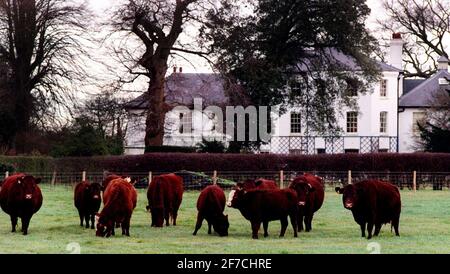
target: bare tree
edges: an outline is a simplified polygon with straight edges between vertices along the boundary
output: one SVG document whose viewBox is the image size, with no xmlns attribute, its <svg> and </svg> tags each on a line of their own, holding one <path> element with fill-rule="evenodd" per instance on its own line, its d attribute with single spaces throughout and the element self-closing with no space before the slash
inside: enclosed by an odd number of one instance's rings
<svg viewBox="0 0 450 274">
<path fill-rule="evenodd" d="M 0 94 L 1 110 L 10 114 L 14 117 L 17 129 L 12 135 L 9 141 L 9 146 L 14 148 L 17 134 L 27 130 L 31 123 L 40 123 L 61 112 L 63 107 L 70 111 L 70 105 L 74 102 L 73 95 L 73 84 L 77 81 L 76 87 L 80 88 L 79 84 L 86 80 L 86 74 L 83 68 L 83 56 L 87 55 L 82 37 L 86 37 L 88 13 L 85 5 L 73 0 L 0 0 L 0 61 L 9 68 L 8 87 L 1 90 Z"/>
<path fill-rule="evenodd" d="M 385 33 L 402 32 L 406 42 L 404 49 L 405 77 L 418 77 L 427 78 L 434 74 L 437 69 L 436 64 L 437 59 L 441 56 L 449 57 L 445 50 L 445 40 L 450 38 L 450 2 L 446 0 L 384 0 L 383 4 L 389 18 L 388 20 L 378 20 L 381 30 Z"/>
<path fill-rule="evenodd" d="M 163 143 L 165 115 L 172 107 L 164 103 L 164 87 L 169 58 L 180 53 L 193 54 L 206 57 L 208 53 L 190 45 L 182 44 L 179 38 L 187 24 L 200 21 L 201 13 L 208 1 L 196 0 L 130 0 L 116 10 L 113 22 L 115 30 L 127 34 L 116 49 L 116 53 L 120 58 L 128 73 L 133 78 L 123 81 L 130 83 L 143 76 L 149 79 L 147 90 L 148 109 L 146 113 L 146 127 L 145 146 L 159 146 Z"/>
</svg>

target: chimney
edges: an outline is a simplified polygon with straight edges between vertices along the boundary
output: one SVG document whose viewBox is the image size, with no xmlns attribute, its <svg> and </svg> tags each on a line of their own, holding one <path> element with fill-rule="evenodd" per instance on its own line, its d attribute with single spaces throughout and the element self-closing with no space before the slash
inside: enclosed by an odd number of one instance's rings
<svg viewBox="0 0 450 274">
<path fill-rule="evenodd" d="M 177 67 L 175 65 L 173 68 L 173 73 L 177 73 Z"/>
<path fill-rule="evenodd" d="M 181 73 L 183 72 L 183 68 L 181 66 L 179 69 L 180 74 Z"/>
<path fill-rule="evenodd" d="M 403 70 L 402 62 L 403 48 L 404 42 L 400 33 L 393 33 L 391 42 L 390 43 L 389 51 L 388 56 L 388 63 L 394 67 L 398 68 Z"/>
<path fill-rule="evenodd" d="M 444 56 L 442 56 L 437 60 L 438 64 L 438 70 L 446 70 L 446 71 L 448 70 L 448 66 L 449 62 L 448 58 Z"/>
</svg>

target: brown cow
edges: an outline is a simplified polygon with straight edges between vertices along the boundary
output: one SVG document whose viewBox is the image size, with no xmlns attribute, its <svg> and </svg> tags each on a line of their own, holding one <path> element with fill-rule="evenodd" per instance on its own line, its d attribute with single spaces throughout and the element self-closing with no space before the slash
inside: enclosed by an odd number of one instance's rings
<svg viewBox="0 0 450 274">
<path fill-rule="evenodd" d="M 278 189 L 278 186 L 275 181 L 261 178 L 255 180 L 249 179 L 245 180 L 244 182 L 240 182 L 236 184 L 236 187 L 239 187 L 244 189 L 248 191 L 248 190 L 257 189 Z"/>
<path fill-rule="evenodd" d="M 91 222 L 91 229 L 94 229 L 94 221 L 95 215 L 99 210 L 101 202 L 101 194 L 102 188 L 99 183 L 91 183 L 84 181 L 76 185 L 74 192 L 74 204 L 78 211 L 80 220 L 80 226 L 83 226 L 83 219 L 85 222 L 86 228 L 89 228 L 89 219 Z"/>
<path fill-rule="evenodd" d="M 227 236 L 229 226 L 228 215 L 224 215 L 223 212 L 225 207 L 226 199 L 224 192 L 218 185 L 212 185 L 207 187 L 201 192 L 197 202 L 198 215 L 197 216 L 197 221 L 193 235 L 196 235 L 198 230 L 200 229 L 204 218 L 207 220 L 208 226 L 208 234 L 211 234 L 211 225 L 217 233 L 221 236 Z"/>
<path fill-rule="evenodd" d="M 130 183 L 134 185 L 137 181 L 137 178 L 132 178 L 129 176 L 125 175 L 109 174 L 102 182 L 102 186 L 103 190 L 107 190 L 106 189 L 109 183 L 113 180 L 121 178 L 126 180 Z"/>
<path fill-rule="evenodd" d="M 0 193 L 0 205 L 4 212 L 10 215 L 12 228 L 12 232 L 15 232 L 18 220 L 18 218 L 21 218 L 23 235 L 27 235 L 30 221 L 32 217 L 42 206 L 43 199 L 41 191 L 38 185 L 42 179 L 21 173 L 11 176 L 4 180 Z"/>
<path fill-rule="evenodd" d="M 294 230 L 294 237 L 297 237 L 297 197 L 296 192 L 290 189 L 274 190 L 253 190 L 247 191 L 244 189 L 236 186 L 230 193 L 227 205 L 230 207 L 237 208 L 245 218 L 251 222 L 252 228 L 252 239 L 258 239 L 258 232 L 262 221 L 263 224 L 264 232 L 264 237 L 268 237 L 268 225 L 269 221 L 280 220 L 281 226 L 280 237 L 283 237 L 288 225 L 288 216 L 290 217 L 291 223 Z"/>
<path fill-rule="evenodd" d="M 148 203 L 147 210 L 150 210 L 152 219 L 151 226 L 154 227 L 163 227 L 164 218 L 166 222 L 166 226 L 169 226 L 169 217 L 172 217 L 174 227 L 175 226 L 179 207 L 182 201 L 183 189 L 183 180 L 181 177 L 174 174 L 164 174 L 166 175 L 155 176 L 149 186 L 147 193 Z"/>
<path fill-rule="evenodd" d="M 375 230 L 374 235 L 378 236 L 382 225 L 390 222 L 395 230 L 396 236 L 399 236 L 399 222 L 401 210 L 401 202 L 400 193 L 397 187 L 390 183 L 376 180 L 368 180 L 357 183 L 348 185 L 343 188 L 336 187 L 336 192 L 343 195 L 343 204 L 346 209 L 351 210 L 355 221 L 360 225 L 362 237 L 365 237 L 365 228 L 367 223 L 368 239 L 372 239 L 372 231 L 375 224 Z"/>
<path fill-rule="evenodd" d="M 114 234 L 114 225 L 120 223 L 122 228 L 122 235 L 130 236 L 129 229 L 131 216 L 137 200 L 137 193 L 133 186 L 127 181 L 121 178 L 110 181 L 104 193 L 104 200 L 105 204 L 100 214 L 97 214 L 97 227 L 96 236 L 104 237 L 104 236 L 108 237 Z"/>
<path fill-rule="evenodd" d="M 296 191 L 298 198 L 298 220 L 297 218 L 298 230 L 299 232 L 303 230 L 303 221 L 305 224 L 305 231 L 307 232 L 311 231 L 312 227 L 312 220 L 315 212 L 319 210 L 323 204 L 324 198 L 324 190 L 322 180 L 320 177 L 315 176 L 311 174 L 305 174 L 295 178 L 288 187 Z"/>
</svg>

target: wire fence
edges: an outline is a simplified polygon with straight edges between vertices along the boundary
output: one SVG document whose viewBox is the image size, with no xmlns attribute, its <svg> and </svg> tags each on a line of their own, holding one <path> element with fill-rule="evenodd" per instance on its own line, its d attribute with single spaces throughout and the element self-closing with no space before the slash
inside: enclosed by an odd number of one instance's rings
<svg viewBox="0 0 450 274">
<path fill-rule="evenodd" d="M 186 190 L 202 190 L 206 185 L 217 184 L 225 189 L 230 189 L 237 183 L 249 179 L 263 178 L 275 181 L 281 188 L 288 187 L 289 183 L 297 176 L 307 172 L 322 177 L 325 188 L 335 189 L 334 187 L 369 179 L 376 179 L 390 182 L 396 185 L 401 189 L 417 190 L 426 189 L 441 190 L 450 188 L 450 172 L 385 172 L 373 171 L 369 172 L 365 171 L 209 171 L 203 172 L 181 171 L 175 171 L 175 173 L 183 178 L 184 184 Z M 29 172 L 29 174 L 42 179 L 42 184 L 73 186 L 77 183 L 84 180 L 101 183 L 105 176 L 111 172 L 65 172 L 61 173 L 55 172 Z M 126 175 L 137 179 L 136 188 L 147 188 L 152 177 L 167 173 L 167 172 L 134 172 L 125 174 L 117 173 L 122 175 Z M 3 180 L 9 173 L 0 174 L 0 179 Z"/>
</svg>

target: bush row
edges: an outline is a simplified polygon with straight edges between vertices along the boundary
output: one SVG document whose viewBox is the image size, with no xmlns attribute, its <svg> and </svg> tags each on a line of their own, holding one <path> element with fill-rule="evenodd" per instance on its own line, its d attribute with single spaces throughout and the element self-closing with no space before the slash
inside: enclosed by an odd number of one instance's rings
<svg viewBox="0 0 450 274">
<path fill-rule="evenodd" d="M 350 154 L 328 155 L 313 155 L 309 156 L 301 155 L 248 154 L 217 154 L 177 153 L 150 153 L 145 155 L 131 156 L 83 157 L 56 158 L 46 157 L 0 157 L 0 164 L 13 165 L 17 171 L 40 172 L 50 172 L 54 170 L 61 172 L 78 172 L 83 170 L 93 172 L 106 170 L 118 172 L 145 172 L 149 171 L 160 172 L 165 172 L 181 170 L 200 171 L 273 171 L 277 170 L 344 171 L 348 170 L 359 171 L 381 171 L 404 172 L 415 171 L 434 172 L 450 172 L 450 154 L 434 154 L 428 153 L 406 154 Z"/>
</svg>

